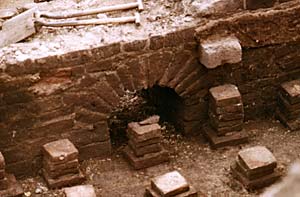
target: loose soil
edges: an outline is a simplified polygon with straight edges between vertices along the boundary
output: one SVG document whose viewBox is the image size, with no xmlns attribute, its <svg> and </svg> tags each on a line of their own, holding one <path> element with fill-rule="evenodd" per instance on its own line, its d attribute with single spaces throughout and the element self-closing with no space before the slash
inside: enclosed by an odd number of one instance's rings
<svg viewBox="0 0 300 197">
<path fill-rule="evenodd" d="M 163 124 L 164 142 L 165 147 L 170 151 L 171 161 L 166 163 L 143 170 L 135 171 L 130 166 L 124 159 L 122 155 L 122 146 L 115 148 L 111 158 L 103 159 L 93 159 L 83 162 L 81 166 L 87 177 L 86 184 L 90 184 L 94 185 L 98 196 L 109 197 L 126 197 L 143 196 L 145 187 L 149 185 L 151 178 L 173 170 L 177 170 L 181 172 L 197 190 L 202 192 L 207 196 L 256 196 L 262 191 L 248 192 L 241 185 L 232 178 L 229 170 L 230 164 L 234 161 L 237 154 L 240 149 L 257 145 L 263 145 L 269 148 L 274 154 L 278 161 L 278 168 L 284 175 L 288 166 L 300 156 L 297 151 L 300 147 L 300 132 L 291 132 L 282 126 L 278 121 L 270 120 L 262 121 L 250 121 L 245 124 L 245 130 L 249 132 L 250 142 L 247 144 L 235 147 L 231 147 L 215 150 L 210 149 L 209 145 L 200 135 L 188 138 L 183 136 L 169 124 Z M 36 177 L 21 181 L 26 191 L 33 196 L 63 196 L 62 190 L 56 190 L 48 191 L 44 188 L 45 184 L 41 177 Z M 35 191 L 38 187 L 41 194 L 36 194 Z"/>
</svg>

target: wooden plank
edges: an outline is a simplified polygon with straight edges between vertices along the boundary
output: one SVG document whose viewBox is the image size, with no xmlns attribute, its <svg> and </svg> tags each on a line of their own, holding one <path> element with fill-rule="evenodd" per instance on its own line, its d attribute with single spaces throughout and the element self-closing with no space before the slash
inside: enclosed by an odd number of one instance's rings
<svg viewBox="0 0 300 197">
<path fill-rule="evenodd" d="M 30 36 L 36 32 L 34 24 L 34 13 L 36 9 L 37 8 L 33 8 L 31 9 L 26 11 L 4 22 L 2 26 L 2 31 L 0 31 L 0 47 L 3 47 L 10 44 L 15 43 L 24 39 Z"/>
</svg>

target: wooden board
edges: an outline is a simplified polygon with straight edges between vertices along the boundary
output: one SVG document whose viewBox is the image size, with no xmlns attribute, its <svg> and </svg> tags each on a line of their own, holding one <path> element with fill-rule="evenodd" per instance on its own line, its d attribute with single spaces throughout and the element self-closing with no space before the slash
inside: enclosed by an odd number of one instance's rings
<svg viewBox="0 0 300 197">
<path fill-rule="evenodd" d="M 0 31 L 0 47 L 3 47 L 8 45 L 14 43 L 18 42 L 30 36 L 36 32 L 34 24 L 34 13 L 36 9 L 37 8 L 33 8 L 31 9 L 26 11 L 4 22 L 2 26 L 2 31 Z"/>
</svg>

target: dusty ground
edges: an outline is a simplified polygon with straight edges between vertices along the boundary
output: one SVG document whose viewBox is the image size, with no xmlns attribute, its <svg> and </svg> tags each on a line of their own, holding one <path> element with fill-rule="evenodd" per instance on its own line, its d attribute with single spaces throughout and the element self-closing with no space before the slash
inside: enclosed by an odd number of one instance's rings
<svg viewBox="0 0 300 197">
<path fill-rule="evenodd" d="M 127 197 L 142 196 L 145 188 L 153 177 L 175 169 L 180 171 L 190 182 L 197 189 L 202 192 L 207 196 L 257 196 L 260 192 L 253 192 L 249 193 L 245 190 L 236 182 L 232 178 L 229 171 L 229 166 L 234 160 L 240 148 L 249 147 L 257 145 L 265 145 L 273 152 L 279 163 L 279 169 L 284 174 L 288 166 L 299 157 L 298 149 L 300 148 L 300 132 L 290 132 L 279 123 L 275 121 L 252 121 L 245 124 L 245 128 L 249 133 L 251 142 L 240 147 L 233 147 L 216 150 L 211 150 L 209 146 L 201 136 L 190 138 L 184 137 L 177 133 L 169 126 L 164 130 L 165 144 L 171 155 L 171 162 L 139 171 L 134 171 L 123 158 L 121 154 L 122 147 L 115 149 L 113 156 L 111 158 L 102 160 L 98 159 L 94 159 L 84 162 L 81 167 L 88 177 L 87 183 L 95 186 L 98 196 L 109 197 Z M 61 190 L 49 191 L 45 188 L 45 184 L 39 176 L 38 178 L 29 179 L 22 181 L 26 191 L 33 196 L 63 196 Z M 43 193 L 36 195 L 36 191 Z"/>
</svg>

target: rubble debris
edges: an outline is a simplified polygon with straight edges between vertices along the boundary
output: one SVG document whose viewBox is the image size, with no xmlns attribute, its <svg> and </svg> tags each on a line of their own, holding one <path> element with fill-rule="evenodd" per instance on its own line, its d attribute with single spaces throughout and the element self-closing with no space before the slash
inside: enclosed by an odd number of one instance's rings
<svg viewBox="0 0 300 197">
<path fill-rule="evenodd" d="M 186 179 L 177 171 L 173 171 L 157 177 L 156 177 L 152 180 L 151 181 L 151 187 L 147 188 L 146 189 L 145 196 L 148 197 L 165 197 L 169 196 L 180 197 L 197 197 L 198 195 L 194 188 L 190 186 Z"/>
<path fill-rule="evenodd" d="M 129 139 L 128 145 L 124 148 L 124 154 L 127 159 L 132 166 L 136 169 L 141 169 L 150 167 L 164 162 L 169 161 L 169 157 L 168 153 L 161 144 L 162 138 L 161 128 L 159 124 L 155 123 L 150 123 L 146 125 L 141 125 L 137 122 L 133 122 L 128 124 L 127 134 Z M 148 122 L 151 118 L 151 117 L 141 122 Z M 157 119 L 157 117 L 153 119 Z"/>
<path fill-rule="evenodd" d="M 79 168 L 78 151 L 74 145 L 67 139 L 59 140 L 45 144 L 43 147 L 43 168 L 42 170 L 44 178 L 50 188 L 60 188 L 66 186 L 74 185 L 82 183 L 86 179 Z"/>
<path fill-rule="evenodd" d="M 204 134 L 210 143 L 213 148 L 217 148 L 225 146 L 234 145 L 244 143 L 248 141 L 248 137 L 244 130 L 243 131 L 244 113 L 243 104 L 240 92 L 236 86 L 231 84 L 225 84 L 225 85 L 214 87 L 209 90 L 209 124 L 204 126 Z"/>
<path fill-rule="evenodd" d="M 281 85 L 278 92 L 278 94 L 276 116 L 280 121 L 292 131 L 300 129 L 300 80 L 295 80 L 287 82 L 286 82 L 282 84 Z"/>
<path fill-rule="evenodd" d="M 17 181 L 14 175 L 12 174 L 7 174 L 5 170 L 5 160 L 1 152 L 0 153 L 0 196 L 3 197 L 20 197 L 24 194 L 23 189 L 19 183 Z"/>
<path fill-rule="evenodd" d="M 263 146 L 256 146 L 250 148 L 244 149 L 239 152 L 234 164 L 231 165 L 231 170 L 233 177 L 237 179 L 247 189 L 259 189 L 269 185 L 273 183 L 279 179 L 281 175 L 275 170 L 277 166 L 277 162 L 275 158 L 271 152 L 267 148 Z"/>
<path fill-rule="evenodd" d="M 237 38 L 233 36 L 229 36 L 227 37 L 216 37 L 201 41 L 199 45 L 199 59 L 202 64 L 209 69 L 212 69 L 227 63 L 231 64 L 240 62 L 242 59 L 242 48 Z"/>
<path fill-rule="evenodd" d="M 75 186 L 67 188 L 64 188 L 64 192 L 66 196 L 67 197 L 96 197 L 96 194 L 93 186 L 91 185 L 81 185 L 79 186 Z"/>
</svg>

